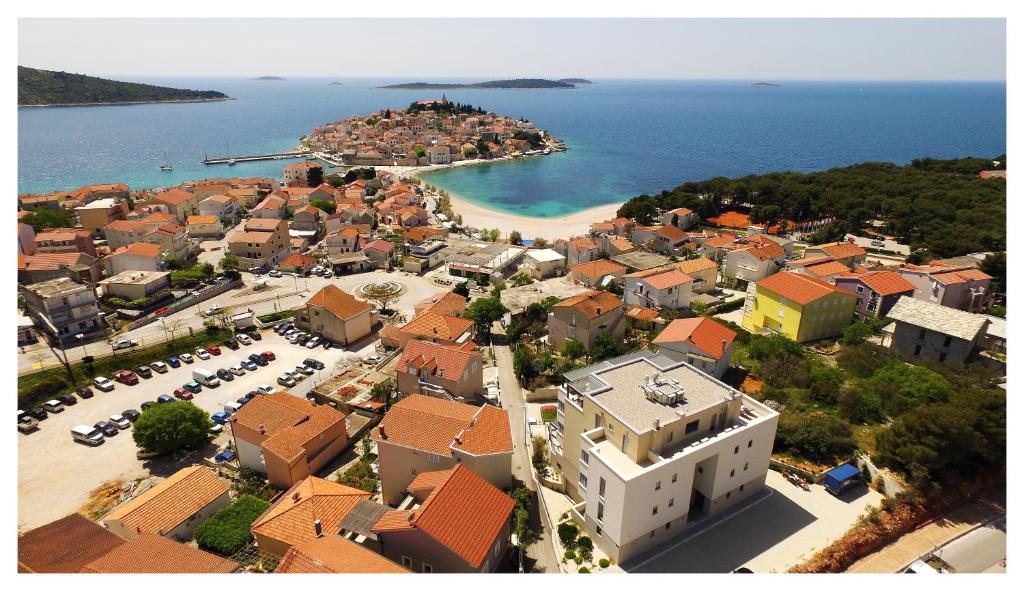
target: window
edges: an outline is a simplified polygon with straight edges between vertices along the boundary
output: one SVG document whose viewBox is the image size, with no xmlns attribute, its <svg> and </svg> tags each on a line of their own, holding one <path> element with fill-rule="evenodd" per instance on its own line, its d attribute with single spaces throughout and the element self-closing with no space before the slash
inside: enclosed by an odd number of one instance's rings
<svg viewBox="0 0 1024 591">
<path fill-rule="evenodd" d="M 777 309 L 777 316 L 780 318 L 784 318 L 784 311 L 783 309 L 779 309 L 778 311 Z"/>
<path fill-rule="evenodd" d="M 924 339 L 926 334 L 926 330 L 925 329 L 921 329 L 918 336 L 919 339 Z"/>
<path fill-rule="evenodd" d="M 737 455 L 739 451 L 739 446 L 735 446 L 734 451 L 734 455 Z"/>
<path fill-rule="evenodd" d="M 413 565 L 413 562 L 411 558 L 403 555 L 401 558 L 402 566 L 406 568 L 411 570 Z"/>
<path fill-rule="evenodd" d="M 948 347 L 950 346 L 952 341 L 952 337 L 950 336 L 946 336 L 943 343 L 943 347 Z"/>
<path fill-rule="evenodd" d="M 944 352 L 939 354 L 939 360 L 940 362 L 944 362 L 945 361 L 947 357 L 947 353 Z"/>
<path fill-rule="evenodd" d="M 589 456 L 588 452 L 582 450 L 581 455 L 580 462 L 584 465 L 588 465 L 589 460 Z"/>
<path fill-rule="evenodd" d="M 752 447 L 752 439 L 750 440 L 748 440 L 748 449 Z"/>
<path fill-rule="evenodd" d="M 743 491 L 745 487 L 745 485 L 741 485 L 739 489 L 741 493 L 742 491 L 743 493 Z"/>
<path fill-rule="evenodd" d="M 860 286 L 857 286 L 856 290 L 858 294 L 862 294 L 864 290 L 864 287 L 859 285 Z"/>
<path fill-rule="evenodd" d="M 580 474 L 579 479 L 579 487 L 585 490 L 587 486 L 587 479 L 586 475 L 582 474 Z"/>
<path fill-rule="evenodd" d="M 667 522 L 666 524 L 665 522 L 665 528 L 666 530 L 670 529 L 671 525 L 671 522 Z"/>
<path fill-rule="evenodd" d="M 426 563 L 423 563 L 422 568 L 422 572 L 428 574 L 433 573 L 433 570 L 431 565 Z"/>
<path fill-rule="evenodd" d="M 430 453 L 432 454 L 428 454 L 428 461 L 434 463 L 440 463 L 441 459 L 440 455 Z"/>
<path fill-rule="evenodd" d="M 745 471 L 747 471 L 749 466 L 749 463 L 745 463 L 743 469 Z"/>
<path fill-rule="evenodd" d="M 661 481 L 657 481 L 655 485 L 655 491 L 657 491 L 661 489 Z"/>
<path fill-rule="evenodd" d="M 677 474 L 673 474 L 672 477 L 671 482 L 673 483 L 677 482 Z"/>
<path fill-rule="evenodd" d="M 599 483 L 599 496 L 604 497 L 606 488 L 606 482 L 604 478 L 600 476 Z"/>
<path fill-rule="evenodd" d="M 674 432 L 670 431 L 669 431 L 666 442 L 670 444 L 673 440 Z"/>
<path fill-rule="evenodd" d="M 674 505 L 674 498 L 670 498 L 668 502 L 668 507 L 673 507 Z"/>
<path fill-rule="evenodd" d="M 628 439 L 627 434 L 624 433 L 622 436 L 622 440 L 621 451 L 626 452 L 628 448 Z"/>
<path fill-rule="evenodd" d="M 726 497 L 727 499 L 731 497 L 731 492 L 727 492 Z"/>
<path fill-rule="evenodd" d="M 732 469 L 730 472 L 730 478 L 735 476 L 735 469 Z"/>
<path fill-rule="evenodd" d="M 652 511 L 652 515 L 657 515 L 658 513 L 658 507 L 657 505 L 653 507 Z"/>
<path fill-rule="evenodd" d="M 699 427 L 699 420 L 695 420 L 686 424 L 685 429 L 685 434 L 691 434 L 697 431 Z"/>
<path fill-rule="evenodd" d="M 604 512 L 604 506 L 603 502 L 598 504 L 597 519 L 599 522 L 603 520 Z"/>
<path fill-rule="evenodd" d="M 921 349 L 922 348 L 921 345 L 916 345 L 913 354 L 915 357 L 920 355 Z"/>
<path fill-rule="evenodd" d="M 601 527 L 600 526 L 596 526 L 596 534 L 597 536 L 601 536 L 603 535 L 603 531 Z"/>
<path fill-rule="evenodd" d="M 699 467 L 698 466 L 697 471 L 699 474 L 703 474 L 703 467 Z"/>
</svg>

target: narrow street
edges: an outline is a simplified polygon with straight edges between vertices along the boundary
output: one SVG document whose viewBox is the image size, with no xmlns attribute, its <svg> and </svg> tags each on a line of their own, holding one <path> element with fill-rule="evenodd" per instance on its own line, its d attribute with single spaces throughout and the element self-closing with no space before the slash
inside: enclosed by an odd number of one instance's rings
<svg viewBox="0 0 1024 591">
<path fill-rule="evenodd" d="M 524 399 L 513 368 L 512 353 L 507 345 L 495 345 L 493 349 L 499 376 L 501 406 L 508 410 L 515 448 L 513 459 L 513 475 L 529 489 L 536 491 L 538 487 L 532 475 L 529 449 L 527 439 L 528 426 L 526 416 Z M 559 573 L 559 558 L 555 552 L 551 537 L 554 533 L 547 520 L 545 512 L 540 510 L 539 494 L 531 515 L 531 527 L 537 535 L 537 541 L 527 549 L 527 556 L 536 562 L 533 568 L 535 572 Z M 495 330 L 495 336 L 501 334 Z"/>
</svg>

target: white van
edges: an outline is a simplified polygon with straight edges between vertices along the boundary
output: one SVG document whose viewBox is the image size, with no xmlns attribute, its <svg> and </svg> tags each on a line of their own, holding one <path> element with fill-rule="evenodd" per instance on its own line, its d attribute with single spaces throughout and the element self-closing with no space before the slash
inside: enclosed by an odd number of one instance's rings
<svg viewBox="0 0 1024 591">
<path fill-rule="evenodd" d="M 220 381 L 214 373 L 203 368 L 195 368 L 192 372 L 193 379 L 203 385 L 210 387 L 216 387 L 220 385 Z"/>
<path fill-rule="evenodd" d="M 223 411 L 231 415 L 236 414 L 243 406 L 235 402 L 225 402 L 223 405 Z"/>
<path fill-rule="evenodd" d="M 101 431 L 97 428 L 84 425 L 79 425 L 71 429 L 71 433 L 74 440 L 79 441 L 94 446 L 101 444 L 104 440 L 104 437 Z"/>
<path fill-rule="evenodd" d="M 56 400 L 49 400 L 43 404 L 43 408 L 44 408 L 50 413 L 58 413 L 64 411 L 64 406 L 60 401 Z"/>
</svg>

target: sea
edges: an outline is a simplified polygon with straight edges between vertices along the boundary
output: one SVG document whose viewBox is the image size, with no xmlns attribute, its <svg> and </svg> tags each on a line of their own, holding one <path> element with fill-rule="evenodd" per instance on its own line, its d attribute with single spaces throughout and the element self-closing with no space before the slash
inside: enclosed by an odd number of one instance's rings
<svg viewBox="0 0 1024 591">
<path fill-rule="evenodd" d="M 450 100 L 475 105 L 502 115 L 526 118 L 567 143 L 568 151 L 539 158 L 430 172 L 425 181 L 484 207 L 521 215 L 555 217 L 673 187 L 685 181 L 776 171 L 814 171 L 866 161 L 906 163 L 915 158 L 993 157 L 1006 151 L 1006 85 L 1001 82 L 777 82 L 779 86 L 753 86 L 751 81 L 600 80 L 572 89 L 465 89 L 434 91 L 383 89 L 378 86 L 411 80 L 326 78 L 273 81 L 221 78 L 149 78 L 132 81 L 224 92 L 236 99 L 222 102 L 61 108 L 20 108 L 18 114 L 18 193 L 42 193 L 95 183 L 124 182 L 134 189 L 168 186 L 187 180 L 217 177 L 281 176 L 286 160 L 204 166 L 203 156 L 246 155 L 286 150 L 318 124 L 444 95 Z M 159 170 L 165 158 L 173 165 L 172 173 Z"/>
</svg>

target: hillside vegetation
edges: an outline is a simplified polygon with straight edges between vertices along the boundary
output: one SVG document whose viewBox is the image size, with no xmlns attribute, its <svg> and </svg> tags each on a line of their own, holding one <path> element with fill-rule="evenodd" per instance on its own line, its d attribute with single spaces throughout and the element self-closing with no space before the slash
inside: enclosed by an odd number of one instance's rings
<svg viewBox="0 0 1024 591">
<path fill-rule="evenodd" d="M 885 222 L 885 231 L 915 249 L 922 248 L 939 257 L 950 257 L 978 251 L 1002 251 L 1006 249 L 1006 184 L 1004 179 L 982 179 L 977 176 L 980 171 L 995 168 L 992 158 L 971 158 L 941 160 L 922 158 L 902 166 L 891 163 L 870 162 L 813 173 L 778 172 L 734 178 L 717 177 L 701 181 L 684 183 L 673 189 L 654 195 L 642 195 L 632 198 L 620 208 L 619 215 L 634 218 L 641 223 L 649 223 L 659 212 L 681 207 L 691 208 L 705 219 L 733 209 L 747 210 L 755 223 L 773 223 L 785 220 L 800 222 L 834 215 L 837 221 L 818 231 L 817 241 L 841 240 L 845 232 L 855 232 L 868 227 L 872 219 Z M 1005 155 L 994 158 L 1005 168 Z"/>
<path fill-rule="evenodd" d="M 18 66 L 18 105 L 76 105 L 114 103 L 180 101 L 228 99 L 227 95 L 218 91 L 181 89 L 145 84 L 117 81 L 73 73 L 42 70 Z"/>
</svg>

